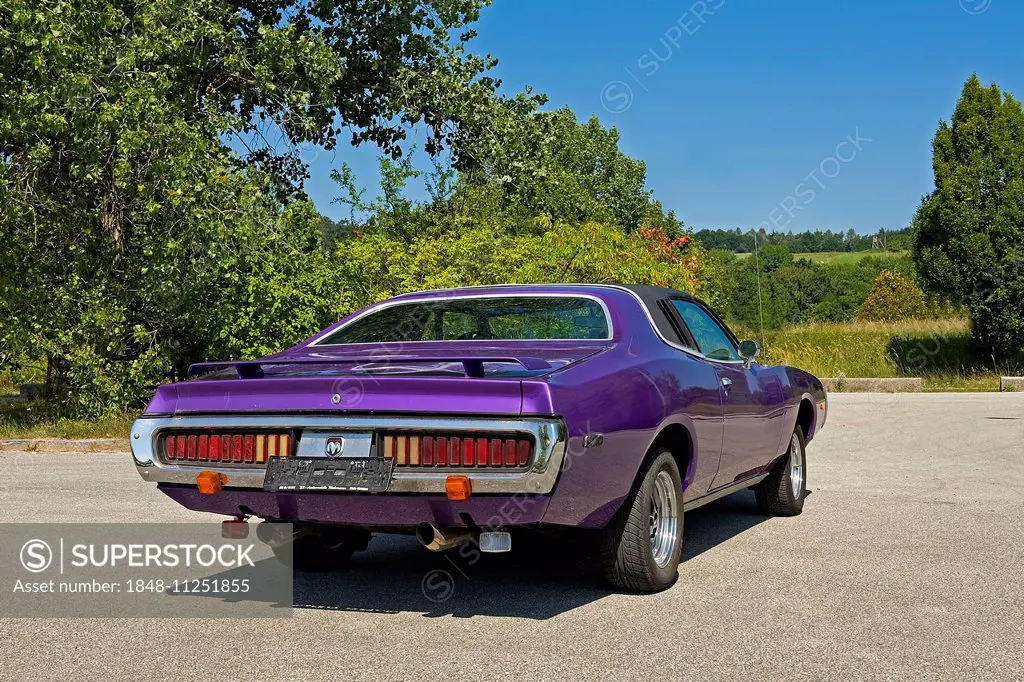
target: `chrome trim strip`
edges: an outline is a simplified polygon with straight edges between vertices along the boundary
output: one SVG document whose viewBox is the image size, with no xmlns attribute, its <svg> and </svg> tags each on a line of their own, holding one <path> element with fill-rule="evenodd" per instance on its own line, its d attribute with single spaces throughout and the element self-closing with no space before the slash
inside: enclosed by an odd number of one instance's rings
<svg viewBox="0 0 1024 682">
<path fill-rule="evenodd" d="M 467 469 L 444 471 L 394 471 L 388 493 L 416 493 L 445 494 L 445 478 L 452 473 L 462 473 L 471 477 L 474 493 L 515 493 L 548 494 L 553 489 L 564 460 L 566 445 L 566 428 L 560 420 L 547 419 L 424 417 L 394 415 L 383 417 L 341 416 L 226 416 L 187 416 L 163 418 L 140 418 L 133 423 L 130 443 L 137 471 L 145 481 L 194 485 L 196 475 L 204 469 L 221 473 L 227 478 L 227 487 L 262 489 L 265 473 L 264 467 L 216 467 L 207 462 L 185 465 L 162 462 L 156 455 L 157 437 L 166 429 L 249 429 L 253 428 L 364 432 L 376 430 L 423 432 L 477 431 L 527 434 L 533 437 L 536 445 L 533 462 L 527 471 L 506 472 L 483 469 Z"/>
<path fill-rule="evenodd" d="M 337 434 L 327 431 L 310 431 L 303 434 L 297 445 L 296 453 L 297 457 L 328 459 L 326 452 L 328 439 Z M 343 452 L 336 456 L 341 459 L 355 458 L 364 459 L 372 456 L 373 434 L 369 432 L 346 432 L 343 442 Z"/>
<path fill-rule="evenodd" d="M 764 473 L 728 485 L 720 489 L 711 492 L 699 498 L 684 503 L 684 512 L 692 510 L 759 483 L 768 477 L 769 473 Z"/>
<path fill-rule="evenodd" d="M 419 294 L 424 294 L 429 292 L 416 292 L 407 294 L 400 298 L 393 298 L 371 306 L 355 314 L 350 320 L 339 326 L 331 328 L 315 337 L 305 348 L 343 348 L 354 344 L 320 344 L 322 340 L 370 314 L 395 306 L 417 303 L 453 300 L 493 299 L 506 298 L 578 298 L 590 300 L 600 305 L 605 315 L 608 327 L 608 335 L 601 339 L 521 339 L 530 343 L 541 342 L 597 341 L 609 341 L 614 339 L 614 324 L 607 304 L 600 297 L 582 293 L 547 293 L 520 295 L 504 294 L 478 294 L 415 298 Z M 468 340 L 430 340 L 426 341 L 405 342 L 399 341 L 382 343 L 377 345 L 403 343 L 460 343 Z M 500 342 L 513 342 L 520 341 L 515 339 L 506 340 L 494 339 Z"/>
</svg>

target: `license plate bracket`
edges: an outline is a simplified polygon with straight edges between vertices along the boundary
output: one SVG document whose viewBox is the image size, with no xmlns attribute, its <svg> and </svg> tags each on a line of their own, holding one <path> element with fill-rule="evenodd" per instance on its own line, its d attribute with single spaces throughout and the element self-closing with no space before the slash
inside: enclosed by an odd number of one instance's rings
<svg viewBox="0 0 1024 682">
<path fill-rule="evenodd" d="M 336 459 L 288 457 L 270 459 L 264 481 L 264 490 L 272 492 L 289 491 L 346 491 L 380 493 L 388 489 L 394 466 L 392 459 L 376 458 L 340 458 Z"/>
</svg>

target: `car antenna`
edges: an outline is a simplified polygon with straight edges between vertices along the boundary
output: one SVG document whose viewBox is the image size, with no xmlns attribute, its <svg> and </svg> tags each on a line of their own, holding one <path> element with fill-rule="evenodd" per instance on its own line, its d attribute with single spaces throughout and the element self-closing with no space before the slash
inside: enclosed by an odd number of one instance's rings
<svg viewBox="0 0 1024 682">
<path fill-rule="evenodd" d="M 757 241 L 757 232 L 753 230 L 754 248 L 755 262 L 757 285 L 759 312 L 761 348 L 765 348 L 765 340 L 763 314 L 762 291 L 761 286 L 759 260 L 759 253 Z"/>
</svg>

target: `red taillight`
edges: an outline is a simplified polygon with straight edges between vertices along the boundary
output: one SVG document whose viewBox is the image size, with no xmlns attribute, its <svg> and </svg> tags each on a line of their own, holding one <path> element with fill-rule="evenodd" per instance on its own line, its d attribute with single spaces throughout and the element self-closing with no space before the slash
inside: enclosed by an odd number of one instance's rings
<svg viewBox="0 0 1024 682">
<path fill-rule="evenodd" d="M 161 436 L 163 459 L 170 462 L 224 462 L 238 464 L 263 464 L 271 457 L 286 457 L 290 455 L 290 435 L 286 433 L 186 433 L 170 433 Z"/>
<path fill-rule="evenodd" d="M 462 445 L 460 439 L 457 437 L 453 437 L 449 439 L 449 466 L 456 467 L 462 465 Z"/>
<path fill-rule="evenodd" d="M 534 452 L 531 438 L 518 436 L 502 436 L 494 437 L 465 434 L 453 435 L 446 434 L 425 436 L 395 433 L 380 435 L 378 439 L 380 456 L 394 461 L 396 467 L 429 468 L 472 468 L 489 467 L 522 468 L 528 465 Z"/>
<path fill-rule="evenodd" d="M 429 436 L 422 438 L 421 449 L 422 447 L 421 456 L 421 462 L 423 466 L 434 466 L 434 438 Z"/>
</svg>

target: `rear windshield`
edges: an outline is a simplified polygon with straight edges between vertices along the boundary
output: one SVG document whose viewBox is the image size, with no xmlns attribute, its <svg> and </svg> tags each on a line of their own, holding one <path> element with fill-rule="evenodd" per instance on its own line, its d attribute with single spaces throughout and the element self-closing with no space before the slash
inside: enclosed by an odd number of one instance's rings
<svg viewBox="0 0 1024 682">
<path fill-rule="evenodd" d="M 368 314 L 344 326 L 317 343 L 321 345 L 431 341 L 487 340 L 576 340 L 609 338 L 609 323 L 603 307 L 592 299 L 571 297 L 501 297 L 497 298 L 459 298 L 435 301 L 418 301 L 393 305 Z"/>
</svg>

